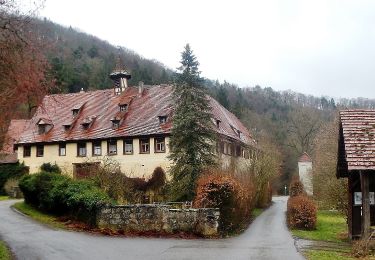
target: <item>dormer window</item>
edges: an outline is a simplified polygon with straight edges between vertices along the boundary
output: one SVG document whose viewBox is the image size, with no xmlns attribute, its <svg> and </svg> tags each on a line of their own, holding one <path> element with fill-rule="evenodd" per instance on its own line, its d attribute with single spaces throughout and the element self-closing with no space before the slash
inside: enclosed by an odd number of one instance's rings
<svg viewBox="0 0 375 260">
<path fill-rule="evenodd" d="M 70 129 L 71 125 L 70 124 L 66 124 L 64 125 L 63 126 L 65 131 L 71 130 Z"/>
<path fill-rule="evenodd" d="M 119 106 L 121 112 L 127 111 L 128 107 L 128 104 L 122 104 L 120 105 Z"/>
<path fill-rule="evenodd" d="M 41 124 L 39 125 L 38 126 L 38 134 L 44 134 L 46 131 L 46 125 L 42 124 Z"/>
<path fill-rule="evenodd" d="M 78 115 L 79 111 L 79 109 L 72 109 L 72 113 L 73 117 L 76 117 Z"/>
<path fill-rule="evenodd" d="M 216 127 L 219 128 L 220 126 L 221 120 L 217 119 L 216 120 Z"/>
<path fill-rule="evenodd" d="M 166 123 L 167 121 L 167 116 L 159 116 L 159 123 L 162 124 Z"/>
<path fill-rule="evenodd" d="M 82 126 L 84 130 L 87 130 L 89 127 L 90 123 L 84 122 L 86 123 L 82 123 Z"/>
<path fill-rule="evenodd" d="M 81 124 L 84 130 L 85 130 L 89 129 L 94 122 L 94 121 L 96 118 L 96 116 L 91 116 L 84 118 L 84 119 Z"/>
<path fill-rule="evenodd" d="M 37 121 L 38 133 L 39 135 L 47 133 L 53 126 L 52 123 L 52 121 L 48 119 L 44 118 L 40 118 L 38 122 Z"/>
<path fill-rule="evenodd" d="M 112 128 L 115 129 L 119 128 L 120 126 L 120 120 L 114 119 L 116 120 L 112 120 Z"/>
<path fill-rule="evenodd" d="M 74 117 L 78 116 L 79 113 L 81 109 L 85 103 L 80 103 L 76 105 L 71 109 L 72 111 L 72 116 Z"/>
<path fill-rule="evenodd" d="M 241 138 L 241 134 L 242 134 L 240 130 L 237 130 L 238 137 Z"/>
</svg>

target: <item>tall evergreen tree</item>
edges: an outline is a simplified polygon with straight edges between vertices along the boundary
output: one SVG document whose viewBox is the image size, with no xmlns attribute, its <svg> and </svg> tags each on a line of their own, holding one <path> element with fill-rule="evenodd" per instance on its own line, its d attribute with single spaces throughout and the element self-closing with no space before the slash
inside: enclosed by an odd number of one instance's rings
<svg viewBox="0 0 375 260">
<path fill-rule="evenodd" d="M 200 77 L 199 64 L 188 43 L 182 53 L 181 62 L 181 66 L 178 68 L 177 81 L 174 87 L 173 96 L 175 107 L 170 145 L 171 149 L 170 159 L 174 162 L 171 169 L 172 179 L 172 194 L 175 200 L 191 200 L 195 197 L 196 181 L 204 168 L 215 164 L 214 146 L 215 136 L 211 119 L 211 110 L 207 96 L 207 90 L 203 85 Z"/>
<path fill-rule="evenodd" d="M 229 110 L 230 109 L 229 105 L 228 94 L 226 89 L 222 86 L 220 86 L 220 88 L 218 90 L 217 95 L 217 99 L 219 103 L 227 109 Z"/>
</svg>

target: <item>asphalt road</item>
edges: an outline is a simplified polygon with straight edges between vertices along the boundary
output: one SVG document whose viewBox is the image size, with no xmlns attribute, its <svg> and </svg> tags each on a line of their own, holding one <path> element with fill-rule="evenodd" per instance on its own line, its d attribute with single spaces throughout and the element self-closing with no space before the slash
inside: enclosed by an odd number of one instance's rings
<svg viewBox="0 0 375 260">
<path fill-rule="evenodd" d="M 285 224 L 286 197 L 274 197 L 274 204 L 257 218 L 244 233 L 236 238 L 208 240 L 201 239 L 197 240 L 145 238 L 131 238 L 111 237 L 59 230 L 55 230 L 40 224 L 14 211 L 10 207 L 15 201 L 0 201 L 0 239 L 6 241 L 18 259 L 57 259 L 77 259 L 81 260 L 88 259 L 92 260 L 97 259 L 216 259 L 281 259 L 286 260 L 303 259 L 294 246 L 294 241 Z"/>
</svg>

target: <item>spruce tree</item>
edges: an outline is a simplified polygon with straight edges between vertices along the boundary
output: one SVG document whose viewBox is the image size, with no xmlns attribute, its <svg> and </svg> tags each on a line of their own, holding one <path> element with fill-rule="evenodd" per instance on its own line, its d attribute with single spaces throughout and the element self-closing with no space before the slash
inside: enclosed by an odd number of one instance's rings
<svg viewBox="0 0 375 260">
<path fill-rule="evenodd" d="M 215 136 L 211 119 L 211 110 L 207 96 L 207 91 L 200 76 L 200 72 L 198 68 L 199 64 L 188 43 L 182 52 L 181 65 L 178 69 L 177 79 L 173 91 L 173 99 L 175 107 L 170 143 L 171 152 L 170 157 L 173 163 L 171 168 L 172 180 L 172 186 L 171 188 L 173 199 L 181 201 L 186 200 L 191 200 L 195 197 L 196 182 L 199 176 L 205 168 L 215 164 L 215 156 L 214 152 Z"/>
</svg>

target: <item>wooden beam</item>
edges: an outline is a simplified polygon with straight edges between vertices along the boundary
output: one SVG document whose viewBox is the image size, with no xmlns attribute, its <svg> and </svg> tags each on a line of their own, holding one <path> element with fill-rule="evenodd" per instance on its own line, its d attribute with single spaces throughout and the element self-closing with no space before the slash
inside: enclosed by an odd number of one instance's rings
<svg viewBox="0 0 375 260">
<path fill-rule="evenodd" d="M 362 195 L 362 216 L 361 231 L 361 235 L 363 239 L 367 239 L 369 237 L 370 233 L 370 208 L 369 187 L 369 174 L 365 172 L 361 171 L 360 172 L 361 187 Z"/>
</svg>

